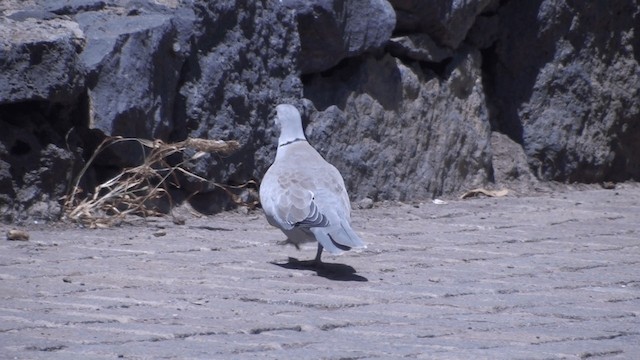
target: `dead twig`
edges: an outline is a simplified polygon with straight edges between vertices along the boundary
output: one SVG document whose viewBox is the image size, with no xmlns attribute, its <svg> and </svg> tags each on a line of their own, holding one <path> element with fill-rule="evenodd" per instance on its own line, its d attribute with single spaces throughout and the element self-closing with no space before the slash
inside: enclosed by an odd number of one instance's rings
<svg viewBox="0 0 640 360">
<path fill-rule="evenodd" d="M 240 144 L 236 141 L 230 141 L 199 139 L 189 138 L 180 142 L 168 144 L 160 140 L 149 140 L 133 138 L 109 137 L 100 144 L 75 179 L 71 188 L 64 200 L 64 212 L 66 219 L 79 222 L 90 227 L 108 227 L 123 220 L 128 215 L 154 216 L 162 214 L 147 205 L 150 201 L 169 195 L 169 180 L 173 177 L 173 185 L 177 184 L 177 172 L 211 184 L 224 190 L 232 196 L 233 201 L 237 202 L 237 196 L 230 192 L 228 187 L 211 181 L 189 172 L 183 168 L 186 162 L 196 159 L 208 153 L 227 155 L 238 149 Z M 79 185 L 82 178 L 100 153 L 109 147 L 122 142 L 136 142 L 140 145 L 145 156 L 142 164 L 132 168 L 124 169 L 114 177 L 96 186 L 90 197 L 79 199 L 83 192 Z M 180 153 L 191 148 L 198 152 L 175 165 L 170 165 L 166 159 L 173 154 Z"/>
</svg>

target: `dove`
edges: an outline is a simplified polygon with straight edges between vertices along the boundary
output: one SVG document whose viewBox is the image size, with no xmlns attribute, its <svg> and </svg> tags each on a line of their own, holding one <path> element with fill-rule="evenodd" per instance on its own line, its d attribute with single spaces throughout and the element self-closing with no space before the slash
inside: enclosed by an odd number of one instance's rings
<svg viewBox="0 0 640 360">
<path fill-rule="evenodd" d="M 299 111 L 291 104 L 281 104 L 276 107 L 275 123 L 280 132 L 275 160 L 265 174 L 261 183 L 259 193 L 261 204 L 269 224 L 281 230 L 287 237 L 286 243 L 293 244 L 298 248 L 301 243 L 317 241 L 317 252 L 313 263 L 320 266 L 323 249 L 332 254 L 338 255 L 348 250 L 366 248 L 365 244 L 351 227 L 351 206 L 343 178 L 338 170 L 324 159 L 306 140 Z"/>
</svg>

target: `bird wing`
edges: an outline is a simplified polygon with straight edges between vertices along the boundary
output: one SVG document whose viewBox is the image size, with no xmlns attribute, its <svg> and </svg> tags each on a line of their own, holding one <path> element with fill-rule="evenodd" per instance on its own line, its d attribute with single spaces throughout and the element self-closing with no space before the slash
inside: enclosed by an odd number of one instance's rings
<svg viewBox="0 0 640 360">
<path fill-rule="evenodd" d="M 320 227 L 329 225 L 329 220 L 322 212 L 315 200 L 314 187 L 310 179 L 294 169 L 279 168 L 274 166 L 268 171 L 263 180 L 260 191 L 262 205 L 265 212 L 281 229 L 289 230 L 295 227 Z"/>
<path fill-rule="evenodd" d="M 287 153 L 277 159 L 264 176 L 260 191 L 261 202 L 267 218 L 271 224 L 284 230 L 290 230 L 294 228 L 305 228 L 312 232 L 317 241 L 329 252 L 336 253 L 353 248 L 361 248 L 366 246 L 350 227 L 350 202 L 345 187 L 343 178 L 335 167 L 327 162 L 306 142 L 287 145 Z"/>
</svg>

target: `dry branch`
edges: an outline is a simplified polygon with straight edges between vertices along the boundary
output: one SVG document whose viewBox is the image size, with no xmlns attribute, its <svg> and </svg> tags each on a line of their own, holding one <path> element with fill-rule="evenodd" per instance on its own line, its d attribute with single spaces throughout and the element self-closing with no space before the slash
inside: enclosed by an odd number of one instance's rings
<svg viewBox="0 0 640 360">
<path fill-rule="evenodd" d="M 97 148 L 78 175 L 64 201 L 64 215 L 66 219 L 78 222 L 91 227 L 108 227 L 123 220 L 129 214 L 145 216 L 162 215 L 148 205 L 149 201 L 169 195 L 168 190 L 168 183 L 169 179 L 176 176 L 176 172 L 189 176 L 223 189 L 229 193 L 234 201 L 238 200 L 225 186 L 208 180 L 189 172 L 182 167 L 186 162 L 196 159 L 208 153 L 227 155 L 238 149 L 240 144 L 236 141 L 230 141 L 199 139 L 189 138 L 180 142 L 168 144 L 160 140 L 149 140 L 133 138 L 108 137 Z M 118 143 L 132 141 L 140 144 L 145 155 L 144 162 L 140 165 L 132 168 L 124 169 L 116 176 L 96 186 L 91 197 L 79 199 L 82 191 L 79 187 L 80 181 L 99 153 L 111 146 Z M 190 148 L 197 151 L 194 155 L 175 165 L 170 165 L 166 159 L 173 154 L 183 152 Z"/>
</svg>

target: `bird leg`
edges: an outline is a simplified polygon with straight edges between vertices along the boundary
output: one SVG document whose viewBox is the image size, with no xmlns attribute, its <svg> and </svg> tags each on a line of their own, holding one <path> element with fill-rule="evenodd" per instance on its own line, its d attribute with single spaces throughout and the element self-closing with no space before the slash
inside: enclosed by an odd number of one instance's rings
<svg viewBox="0 0 640 360">
<path fill-rule="evenodd" d="M 321 255 L 323 251 L 323 246 L 318 242 L 318 243 L 317 253 L 313 263 L 317 266 L 319 266 L 322 264 L 321 259 Z"/>
</svg>

